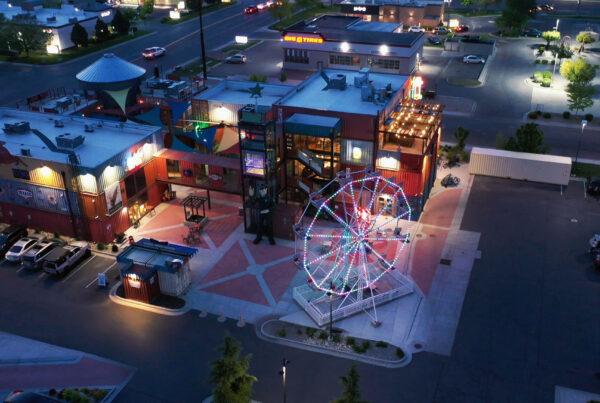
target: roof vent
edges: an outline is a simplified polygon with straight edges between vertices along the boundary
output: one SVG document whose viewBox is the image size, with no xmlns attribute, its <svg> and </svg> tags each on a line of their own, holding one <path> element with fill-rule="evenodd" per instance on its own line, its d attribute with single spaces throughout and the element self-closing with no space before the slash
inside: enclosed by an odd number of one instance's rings
<svg viewBox="0 0 600 403">
<path fill-rule="evenodd" d="M 62 120 L 56 119 L 54 121 L 54 127 L 59 128 L 63 128 L 64 126 L 64 122 Z"/>
<path fill-rule="evenodd" d="M 4 132 L 8 134 L 21 134 L 26 133 L 30 131 L 30 126 L 29 122 L 23 121 L 15 123 L 5 123 L 4 126 Z"/>
<path fill-rule="evenodd" d="M 337 74 L 332 77 L 327 76 L 327 74 L 322 71 L 320 73 L 322 78 L 326 81 L 327 85 L 323 90 L 336 89 L 344 91 L 347 88 L 346 77 L 344 74 Z"/>
<path fill-rule="evenodd" d="M 85 137 L 81 135 L 74 135 L 69 133 L 65 133 L 60 135 L 56 137 L 56 140 L 58 148 L 72 150 L 80 146 L 84 143 Z"/>
<path fill-rule="evenodd" d="M 31 150 L 27 148 L 22 148 L 21 151 L 21 156 L 31 157 Z"/>
</svg>

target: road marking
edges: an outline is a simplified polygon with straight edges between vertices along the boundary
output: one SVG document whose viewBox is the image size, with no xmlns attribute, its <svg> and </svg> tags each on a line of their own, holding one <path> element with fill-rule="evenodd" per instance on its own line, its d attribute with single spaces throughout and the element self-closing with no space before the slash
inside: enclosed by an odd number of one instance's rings
<svg viewBox="0 0 600 403">
<path fill-rule="evenodd" d="M 195 36 L 200 32 L 200 28 L 196 30 L 167 44 L 163 46 L 166 49 L 188 38 L 188 37 Z M 206 30 L 211 27 L 217 25 L 221 24 L 226 21 L 240 16 L 238 14 L 234 14 L 217 22 L 208 25 L 204 27 L 205 33 L 206 36 Z M 130 60 L 134 62 L 143 59 L 143 56 L 139 56 L 132 60 Z"/>
<path fill-rule="evenodd" d="M 16 273 L 20 273 L 23 269 L 24 271 L 24 266 L 21 266 L 16 272 Z"/>
<path fill-rule="evenodd" d="M 79 266 L 76 270 L 72 271 L 68 276 L 64 278 L 61 282 L 65 282 L 74 275 L 78 272 L 88 263 L 96 257 L 96 255 L 92 255 L 90 258 L 81 264 Z"/>
<path fill-rule="evenodd" d="M 104 274 L 117 264 L 117 262 L 115 261 L 103 272 L 102 273 Z M 84 287 L 84 288 L 88 288 L 89 287 L 93 284 L 97 282 L 97 278 L 94 278 L 91 282 Z"/>
<path fill-rule="evenodd" d="M 45 271 L 44 273 L 43 271 L 38 277 L 38 279 L 40 279 L 46 275 Z"/>
</svg>

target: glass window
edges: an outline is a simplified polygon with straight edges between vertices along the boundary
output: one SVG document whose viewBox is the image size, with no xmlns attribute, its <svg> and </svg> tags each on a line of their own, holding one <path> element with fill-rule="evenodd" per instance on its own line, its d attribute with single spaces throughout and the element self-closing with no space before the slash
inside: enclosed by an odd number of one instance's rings
<svg viewBox="0 0 600 403">
<path fill-rule="evenodd" d="M 18 169 L 12 169 L 14 179 L 15 178 L 25 180 L 30 180 L 30 174 L 28 170 Z"/>
<path fill-rule="evenodd" d="M 167 159 L 166 161 L 167 171 L 167 177 L 170 178 L 181 178 L 181 174 L 180 169 L 179 162 L 180 161 L 176 160 Z"/>
<path fill-rule="evenodd" d="M 343 65 L 347 65 L 349 66 L 356 65 L 360 64 L 360 57 L 358 56 L 346 55 L 334 54 L 330 54 L 329 58 L 330 60 L 330 64 Z"/>
<path fill-rule="evenodd" d="M 308 52 L 307 50 L 299 49 L 284 49 L 284 62 L 307 64 L 309 63 Z"/>
<path fill-rule="evenodd" d="M 366 166 L 372 166 L 373 146 L 371 142 L 347 139 L 343 139 L 341 145 L 342 162 L 348 164 Z"/>
<path fill-rule="evenodd" d="M 376 59 L 375 58 L 374 63 L 377 67 L 384 69 L 399 70 L 400 68 L 400 61 L 397 59 Z"/>
<path fill-rule="evenodd" d="M 125 178 L 125 187 L 127 196 L 129 199 L 146 188 L 146 182 L 145 177 L 144 170 L 143 168 Z"/>
<path fill-rule="evenodd" d="M 260 176 L 264 176 L 265 170 L 265 158 L 263 153 L 256 152 L 250 151 L 244 151 L 244 173 L 254 175 Z"/>
</svg>

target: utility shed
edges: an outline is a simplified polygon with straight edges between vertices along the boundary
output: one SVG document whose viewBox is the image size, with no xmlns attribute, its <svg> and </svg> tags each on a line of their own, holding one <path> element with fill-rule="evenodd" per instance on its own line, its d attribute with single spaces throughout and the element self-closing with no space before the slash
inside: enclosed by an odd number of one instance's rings
<svg viewBox="0 0 600 403">
<path fill-rule="evenodd" d="M 568 185 L 570 178 L 572 162 L 571 157 L 507 151 L 487 148 L 474 147 L 471 153 L 469 165 L 469 174 L 482 175 L 560 185 Z"/>
</svg>

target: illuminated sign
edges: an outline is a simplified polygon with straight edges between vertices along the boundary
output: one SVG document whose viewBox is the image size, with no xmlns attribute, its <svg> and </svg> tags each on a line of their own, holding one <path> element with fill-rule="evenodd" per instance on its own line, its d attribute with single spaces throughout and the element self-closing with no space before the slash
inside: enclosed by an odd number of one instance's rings
<svg viewBox="0 0 600 403">
<path fill-rule="evenodd" d="M 142 165 L 144 156 L 143 147 L 140 147 L 128 157 L 126 161 L 127 166 L 127 170 L 130 171 L 141 165 Z"/>
<path fill-rule="evenodd" d="M 288 34 L 283 37 L 283 41 L 290 42 L 294 42 L 302 44 L 305 43 L 317 44 L 321 44 L 325 41 L 324 40 L 321 36 L 299 35 L 292 34 Z"/>
<path fill-rule="evenodd" d="M 367 8 L 364 6 L 354 6 L 353 9 L 353 11 L 358 12 L 366 12 Z"/>
<path fill-rule="evenodd" d="M 111 11 L 110 10 L 106 10 L 106 11 L 101 12 L 100 16 L 103 17 L 109 17 L 111 15 Z"/>
</svg>

